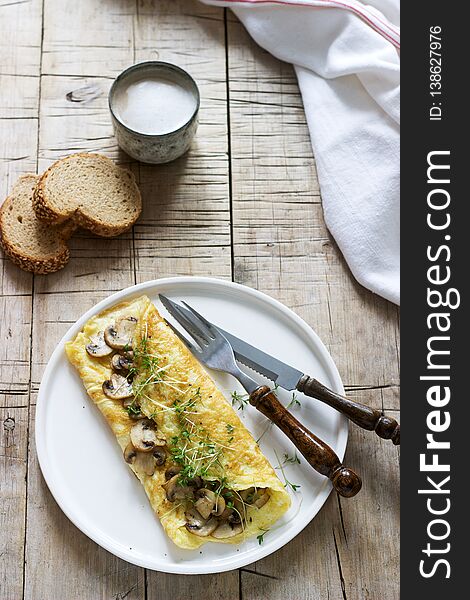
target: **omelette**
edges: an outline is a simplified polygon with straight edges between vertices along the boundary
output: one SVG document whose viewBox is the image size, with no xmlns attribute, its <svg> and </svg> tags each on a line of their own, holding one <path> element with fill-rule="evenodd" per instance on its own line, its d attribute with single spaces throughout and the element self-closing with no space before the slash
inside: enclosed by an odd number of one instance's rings
<svg viewBox="0 0 470 600">
<path fill-rule="evenodd" d="M 290 507 L 290 496 L 253 438 L 209 375 L 167 324 L 147 296 L 142 296 L 131 301 L 121 303 L 91 318 L 74 340 L 66 344 L 66 355 L 78 371 L 88 395 L 101 412 L 115 435 L 127 463 L 143 486 L 151 504 L 169 538 L 180 548 L 195 549 L 207 542 L 239 544 L 249 537 L 261 534 L 271 527 Z"/>
</svg>

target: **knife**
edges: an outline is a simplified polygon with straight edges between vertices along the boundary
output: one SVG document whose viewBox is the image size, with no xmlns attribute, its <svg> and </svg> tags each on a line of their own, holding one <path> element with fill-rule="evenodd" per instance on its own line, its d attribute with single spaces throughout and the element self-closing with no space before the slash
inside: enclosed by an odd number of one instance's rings
<svg viewBox="0 0 470 600">
<path fill-rule="evenodd" d="M 237 361 L 264 376 L 280 387 L 291 391 L 296 390 L 306 395 L 321 401 L 337 410 L 358 426 L 369 431 L 375 431 L 378 436 L 384 439 L 391 439 L 394 445 L 400 445 L 400 425 L 394 418 L 383 415 L 381 411 L 360 403 L 352 401 L 330 389 L 317 380 L 292 367 L 217 326 L 232 346 Z M 190 312 L 183 306 L 167 298 L 168 304 L 176 306 L 183 313 Z"/>
</svg>

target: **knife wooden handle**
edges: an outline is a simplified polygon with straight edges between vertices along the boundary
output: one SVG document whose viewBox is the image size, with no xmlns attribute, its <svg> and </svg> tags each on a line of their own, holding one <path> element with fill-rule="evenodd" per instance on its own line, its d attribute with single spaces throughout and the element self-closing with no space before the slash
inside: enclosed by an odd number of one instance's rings
<svg viewBox="0 0 470 600">
<path fill-rule="evenodd" d="M 400 425 L 395 419 L 384 415 L 379 410 L 373 409 L 363 404 L 354 402 L 334 392 L 315 379 L 305 375 L 300 380 L 297 386 L 299 391 L 311 397 L 318 399 L 339 411 L 360 427 L 367 430 L 375 431 L 378 436 L 384 439 L 391 439 L 394 445 L 400 445 Z"/>
<path fill-rule="evenodd" d="M 362 484 L 360 477 L 352 470 L 343 466 L 332 448 L 322 441 L 305 427 L 288 411 L 283 406 L 268 386 L 261 386 L 252 393 L 249 399 L 250 403 L 282 430 L 314 469 L 331 480 L 334 488 L 343 497 L 353 497 L 360 491 Z"/>
</svg>

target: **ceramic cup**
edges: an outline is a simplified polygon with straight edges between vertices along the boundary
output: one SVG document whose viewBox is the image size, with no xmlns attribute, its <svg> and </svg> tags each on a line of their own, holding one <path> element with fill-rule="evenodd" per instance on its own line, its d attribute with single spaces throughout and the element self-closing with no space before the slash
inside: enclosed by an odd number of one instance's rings
<svg viewBox="0 0 470 600">
<path fill-rule="evenodd" d="M 192 77 L 185 71 L 174 64 L 158 61 L 148 61 L 133 65 L 122 72 L 114 81 L 109 93 L 109 104 L 115 135 L 119 146 L 129 155 L 135 159 L 145 163 L 157 164 L 169 162 L 179 157 L 189 149 L 197 128 L 200 97 L 197 85 Z"/>
</svg>

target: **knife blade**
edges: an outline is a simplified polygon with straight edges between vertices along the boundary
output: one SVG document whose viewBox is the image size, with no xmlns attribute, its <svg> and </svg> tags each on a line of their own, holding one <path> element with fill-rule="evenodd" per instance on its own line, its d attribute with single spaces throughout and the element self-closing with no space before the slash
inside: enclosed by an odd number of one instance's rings
<svg viewBox="0 0 470 600">
<path fill-rule="evenodd" d="M 309 376 L 230 333 L 216 326 L 231 344 L 236 360 L 246 366 L 264 376 L 280 387 L 290 391 L 297 390 L 336 409 L 357 425 L 369 431 L 375 431 L 378 436 L 384 439 L 391 439 L 395 445 L 400 445 L 400 425 L 394 418 L 383 415 L 382 411 L 351 400 L 333 391 L 314 378 Z M 185 316 L 189 311 L 182 305 L 160 295 L 160 300 L 170 313 L 176 310 Z"/>
<path fill-rule="evenodd" d="M 217 325 L 217 327 L 230 343 L 234 352 L 236 360 L 241 363 L 264 376 L 279 386 L 287 390 L 295 390 L 301 378 L 304 374 L 300 371 L 290 366 L 253 346 L 247 342 L 226 331 Z M 168 298 L 160 295 L 160 299 L 165 308 L 174 310 L 178 310 L 185 315 L 192 314 L 183 305 L 176 303 Z"/>
</svg>

